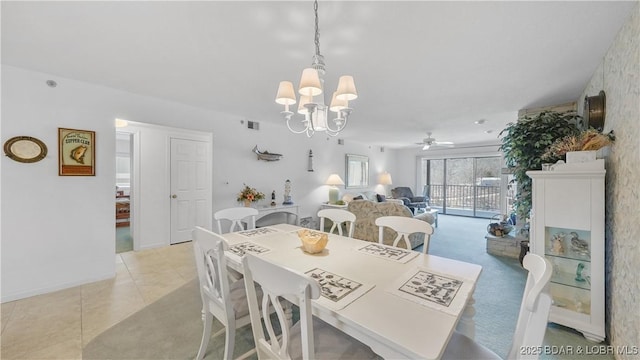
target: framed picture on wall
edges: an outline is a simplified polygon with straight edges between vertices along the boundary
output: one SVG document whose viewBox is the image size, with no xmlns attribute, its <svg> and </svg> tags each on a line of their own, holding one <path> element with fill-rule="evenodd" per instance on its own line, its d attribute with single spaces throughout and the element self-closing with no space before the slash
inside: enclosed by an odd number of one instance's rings
<svg viewBox="0 0 640 360">
<path fill-rule="evenodd" d="M 62 128 L 58 128 L 59 167 L 59 176 L 95 176 L 95 131 L 93 131 Z"/>
</svg>

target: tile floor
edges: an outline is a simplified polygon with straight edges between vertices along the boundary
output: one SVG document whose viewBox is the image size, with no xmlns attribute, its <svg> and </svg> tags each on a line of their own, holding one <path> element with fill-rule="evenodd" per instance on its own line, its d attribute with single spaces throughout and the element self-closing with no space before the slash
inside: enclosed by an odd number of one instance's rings
<svg viewBox="0 0 640 360">
<path fill-rule="evenodd" d="M 196 272 L 191 242 L 156 249 L 116 254 L 116 276 L 112 279 L 92 283 L 38 296 L 1 304 L 1 334 L 0 359 L 82 359 L 82 348 L 97 335 L 137 311 L 188 282 L 196 276 Z"/>
</svg>

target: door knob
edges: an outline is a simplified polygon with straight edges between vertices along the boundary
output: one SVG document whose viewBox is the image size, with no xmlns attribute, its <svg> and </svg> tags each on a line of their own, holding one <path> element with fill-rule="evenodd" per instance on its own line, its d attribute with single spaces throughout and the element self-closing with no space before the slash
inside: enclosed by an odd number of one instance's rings
<svg viewBox="0 0 640 360">
<path fill-rule="evenodd" d="M 174 199 L 178 197 L 176 196 L 178 195 L 174 194 L 170 197 Z"/>
</svg>

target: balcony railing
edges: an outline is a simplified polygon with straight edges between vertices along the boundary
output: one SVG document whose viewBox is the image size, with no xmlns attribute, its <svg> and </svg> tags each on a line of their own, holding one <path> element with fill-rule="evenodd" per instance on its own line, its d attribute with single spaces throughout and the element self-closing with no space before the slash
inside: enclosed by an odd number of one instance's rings
<svg viewBox="0 0 640 360">
<path fill-rule="evenodd" d="M 491 213 L 500 214 L 500 186 L 450 185 L 429 185 L 430 205 L 437 208 L 443 208 L 445 205 L 445 194 L 446 196 L 446 210 L 464 210 L 481 212 L 489 217 Z"/>
</svg>

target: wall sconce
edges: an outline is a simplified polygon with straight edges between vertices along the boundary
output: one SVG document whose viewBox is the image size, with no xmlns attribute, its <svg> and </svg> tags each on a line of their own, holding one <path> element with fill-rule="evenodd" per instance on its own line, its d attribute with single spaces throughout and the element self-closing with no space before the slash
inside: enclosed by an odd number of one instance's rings
<svg viewBox="0 0 640 360">
<path fill-rule="evenodd" d="M 118 128 L 127 127 L 128 125 L 128 121 L 123 119 L 120 119 L 116 118 L 115 121 L 115 127 Z"/>
</svg>

